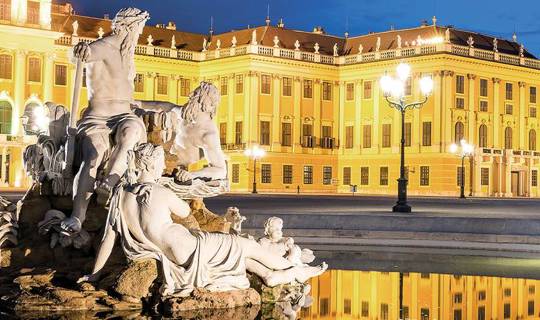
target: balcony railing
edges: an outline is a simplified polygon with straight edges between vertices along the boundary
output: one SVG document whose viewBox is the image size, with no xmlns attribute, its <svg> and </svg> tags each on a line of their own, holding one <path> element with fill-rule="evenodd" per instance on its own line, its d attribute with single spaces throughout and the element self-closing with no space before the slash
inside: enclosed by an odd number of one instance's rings
<svg viewBox="0 0 540 320">
<path fill-rule="evenodd" d="M 332 65 L 346 65 L 366 63 L 375 61 L 386 60 L 439 53 L 447 53 L 455 55 L 470 57 L 487 61 L 494 61 L 512 65 L 518 65 L 536 69 L 540 69 L 540 60 L 521 57 L 517 55 L 506 54 L 443 42 L 443 43 L 419 45 L 395 49 L 340 56 L 328 55 L 312 52 L 250 44 L 236 47 L 224 48 L 200 52 L 144 45 L 137 45 L 135 52 L 139 55 L 144 55 L 191 61 L 203 61 L 248 54 L 258 55 Z M 65 45 L 72 46 L 80 41 L 89 42 L 96 40 L 95 38 L 75 37 L 67 34 L 56 40 L 56 45 Z"/>
</svg>

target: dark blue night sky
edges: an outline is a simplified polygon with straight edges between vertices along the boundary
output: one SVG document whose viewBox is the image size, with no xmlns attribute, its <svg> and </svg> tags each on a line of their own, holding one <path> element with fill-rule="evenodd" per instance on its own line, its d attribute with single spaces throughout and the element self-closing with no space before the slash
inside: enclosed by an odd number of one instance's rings
<svg viewBox="0 0 540 320">
<path fill-rule="evenodd" d="M 287 29 L 311 30 L 316 25 L 322 25 L 328 33 L 342 36 L 347 28 L 351 36 L 368 33 L 370 31 L 388 31 L 393 24 L 397 29 L 418 26 L 421 20 L 428 20 L 431 24 L 431 17 L 436 14 L 439 25 L 453 25 L 458 28 L 480 32 L 502 38 L 511 39 L 514 30 L 520 42 L 535 55 L 540 56 L 540 0 L 522 0 L 518 1 L 498 0 L 328 0 L 224 0 L 220 1 L 202 0 L 110 0 L 106 1 L 72 0 L 71 2 L 79 15 L 102 16 L 107 12 L 112 16 L 120 7 L 133 6 L 149 11 L 152 16 L 150 24 L 165 23 L 170 20 L 175 21 L 179 30 L 206 33 L 210 25 L 210 17 L 214 16 L 214 28 L 217 33 L 245 27 L 264 24 L 268 3 L 270 7 L 270 16 L 274 25 L 281 16 Z"/>
</svg>

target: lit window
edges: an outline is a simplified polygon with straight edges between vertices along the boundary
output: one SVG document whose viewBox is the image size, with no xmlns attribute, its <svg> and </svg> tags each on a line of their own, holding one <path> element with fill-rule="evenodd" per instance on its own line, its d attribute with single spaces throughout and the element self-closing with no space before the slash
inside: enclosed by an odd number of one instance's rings
<svg viewBox="0 0 540 320">
<path fill-rule="evenodd" d="M 347 83 L 346 88 L 346 99 L 350 101 L 350 100 L 354 100 L 354 83 Z"/>
<path fill-rule="evenodd" d="M 488 101 L 484 100 L 481 100 L 480 102 L 479 111 L 483 112 L 487 112 L 488 110 Z"/>
<path fill-rule="evenodd" d="M 536 118 L 537 114 L 537 112 L 536 107 L 532 107 L 532 105 L 529 109 L 529 116 L 533 118 Z"/>
<path fill-rule="evenodd" d="M 536 187 L 538 186 L 538 170 L 532 170 L 531 173 L 531 186 Z"/>
<path fill-rule="evenodd" d="M 144 75 L 140 73 L 137 73 L 134 79 L 134 91 L 137 92 L 144 92 Z"/>
<path fill-rule="evenodd" d="M 237 75 L 236 78 L 236 94 L 240 94 L 243 93 L 243 75 Z"/>
<path fill-rule="evenodd" d="M 332 181 L 332 167 L 328 166 L 324 166 L 323 169 L 323 185 L 331 185 Z"/>
<path fill-rule="evenodd" d="M 39 24 L 40 8 L 40 3 L 36 1 L 27 1 L 27 23 L 30 24 Z"/>
<path fill-rule="evenodd" d="M 371 125 L 364 125 L 363 128 L 363 148 L 371 148 Z"/>
<path fill-rule="evenodd" d="M 0 0 L 0 20 L 9 21 L 11 20 L 11 0 Z"/>
<path fill-rule="evenodd" d="M 388 167 L 380 167 L 380 185 L 384 186 L 388 185 Z"/>
<path fill-rule="evenodd" d="M 484 148 L 486 148 L 488 143 L 487 141 L 488 137 L 487 127 L 485 124 L 481 124 L 479 128 L 479 147 Z"/>
<path fill-rule="evenodd" d="M 410 147 L 411 145 L 412 124 L 410 122 L 406 122 L 405 124 L 404 131 L 405 145 L 406 147 Z"/>
<path fill-rule="evenodd" d="M 351 167 L 344 167 L 343 170 L 343 185 L 351 185 Z"/>
<path fill-rule="evenodd" d="M 456 108 L 459 109 L 464 109 L 465 104 L 464 99 L 464 98 L 459 97 L 457 98 L 456 99 Z"/>
<path fill-rule="evenodd" d="M 185 97 L 189 96 L 190 92 L 190 80 L 185 78 L 181 78 L 180 81 L 180 95 L 184 97 Z"/>
<path fill-rule="evenodd" d="M 506 95 L 505 93 L 506 100 L 512 100 L 513 98 L 513 84 L 511 83 L 506 83 L 505 90 Z"/>
<path fill-rule="evenodd" d="M 157 75 L 157 94 L 163 95 L 167 95 L 168 91 L 168 77 L 159 75 L 158 77 Z"/>
<path fill-rule="evenodd" d="M 235 144 L 237 145 L 241 145 L 242 143 L 242 133 L 243 125 L 242 121 L 237 121 L 235 124 Z"/>
<path fill-rule="evenodd" d="M 262 164 L 261 167 L 261 183 L 271 183 L 271 164 Z"/>
<path fill-rule="evenodd" d="M 425 146 L 431 146 L 431 122 L 423 122 L 422 141 L 422 145 Z"/>
<path fill-rule="evenodd" d="M 67 66 L 65 65 L 61 65 L 57 64 L 56 66 L 55 64 L 55 85 L 64 86 L 67 84 Z"/>
<path fill-rule="evenodd" d="M 512 128 L 508 127 L 506 128 L 505 129 L 505 149 L 513 149 L 512 132 Z"/>
<path fill-rule="evenodd" d="M 369 185 L 369 167 L 361 167 L 361 185 Z"/>
<path fill-rule="evenodd" d="M 488 80 L 486 79 L 480 79 L 480 96 L 483 97 L 487 97 L 488 95 Z"/>
<path fill-rule="evenodd" d="M 0 78 L 3 79 L 12 79 L 12 55 L 2 54 L 0 56 Z"/>
<path fill-rule="evenodd" d="M 484 186 L 488 186 L 489 184 L 489 178 L 490 174 L 489 173 L 490 169 L 488 168 L 481 168 L 481 185 Z M 485 291 L 484 293 L 484 300 L 485 298 Z M 479 296 L 479 301 L 480 299 L 480 294 Z"/>
<path fill-rule="evenodd" d="M 39 58 L 35 57 L 30 57 L 28 60 L 28 81 L 33 82 L 41 82 L 41 61 Z"/>
<path fill-rule="evenodd" d="M 509 104 L 506 104 L 505 107 L 505 113 L 509 115 L 512 115 L 513 113 L 513 105 Z"/>
<path fill-rule="evenodd" d="M 219 129 L 220 135 L 220 141 L 221 145 L 227 144 L 226 143 L 226 139 L 227 127 L 227 123 L 225 122 L 221 122 L 219 126 L 220 130 Z"/>
<path fill-rule="evenodd" d="M 228 77 L 222 77 L 220 78 L 221 90 L 221 95 L 227 95 L 228 93 Z"/>
<path fill-rule="evenodd" d="M 464 76 L 461 75 L 457 75 L 456 78 L 456 93 L 460 94 L 464 94 Z"/>
<path fill-rule="evenodd" d="M 232 183 L 239 183 L 239 164 L 232 164 Z"/>
<path fill-rule="evenodd" d="M 370 81 L 365 81 L 363 86 L 364 92 L 363 98 L 366 99 L 371 99 L 372 95 L 372 82 Z"/>
<path fill-rule="evenodd" d="M 313 83 L 312 80 L 304 80 L 303 82 L 304 86 L 303 95 L 304 98 L 312 98 L 313 87 Z"/>
<path fill-rule="evenodd" d="M 0 134 L 11 134 L 12 110 L 12 107 L 10 103 L 6 101 L 0 101 Z"/>
<path fill-rule="evenodd" d="M 293 170 L 293 169 L 292 165 L 283 165 L 283 184 L 292 184 Z"/>
<path fill-rule="evenodd" d="M 261 121 L 260 124 L 260 144 L 263 145 L 270 145 L 270 122 L 268 121 Z"/>
<path fill-rule="evenodd" d="M 285 76 L 282 80 L 282 84 L 283 86 L 282 90 L 283 92 L 283 96 L 291 96 L 292 94 L 292 78 L 286 77 Z"/>
<path fill-rule="evenodd" d="M 332 99 L 332 86 L 330 82 L 328 82 L 324 81 L 322 84 L 323 91 L 323 95 L 322 99 L 328 101 Z"/>
<path fill-rule="evenodd" d="M 264 75 L 261 75 L 261 94 L 270 94 L 271 92 L 271 76 L 266 74 L 262 74 Z"/>
<path fill-rule="evenodd" d="M 349 149 L 353 148 L 354 129 L 354 127 L 352 126 L 347 126 L 346 129 L 346 135 L 345 148 Z"/>
<path fill-rule="evenodd" d="M 536 151 L 536 131 L 533 129 L 532 128 L 529 132 L 529 150 Z"/>
<path fill-rule="evenodd" d="M 457 144 L 461 143 L 460 142 L 464 137 L 464 125 L 462 122 L 458 121 L 455 125 L 455 137 L 454 142 Z"/>
<path fill-rule="evenodd" d="M 429 166 L 420 166 L 420 185 L 423 186 L 429 186 L 430 182 L 430 173 Z"/>
<path fill-rule="evenodd" d="M 383 134 L 382 139 L 382 146 L 383 148 L 390 147 L 391 145 L 391 124 L 383 124 L 382 127 Z"/>
<path fill-rule="evenodd" d="M 312 184 L 313 182 L 313 166 L 304 166 L 303 179 L 304 184 Z"/>
<path fill-rule="evenodd" d="M 281 142 L 282 146 L 291 146 L 292 144 L 292 127 L 291 123 L 284 123 L 286 122 L 282 123 L 282 138 Z"/>
<path fill-rule="evenodd" d="M 536 90 L 537 92 L 536 87 L 530 87 L 530 103 L 536 103 L 537 101 L 536 92 Z"/>
</svg>

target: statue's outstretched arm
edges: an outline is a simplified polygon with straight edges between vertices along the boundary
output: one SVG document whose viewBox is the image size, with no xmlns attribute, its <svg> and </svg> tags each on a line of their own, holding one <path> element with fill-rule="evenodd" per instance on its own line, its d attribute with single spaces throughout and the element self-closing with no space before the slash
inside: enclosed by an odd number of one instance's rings
<svg viewBox="0 0 540 320">
<path fill-rule="evenodd" d="M 155 110 L 168 112 L 176 108 L 180 108 L 182 107 L 178 105 L 170 102 L 160 101 L 134 100 L 133 104 L 142 109 L 149 110 Z"/>
<path fill-rule="evenodd" d="M 227 170 L 225 156 L 221 148 L 218 134 L 216 129 L 206 133 L 203 138 L 203 148 L 205 157 L 208 162 L 209 166 L 197 171 L 190 172 L 193 178 L 209 178 L 213 180 L 220 180 L 226 178 Z"/>
<path fill-rule="evenodd" d="M 100 39 L 89 44 L 84 42 L 79 42 L 73 49 L 73 57 L 81 59 L 84 63 L 89 63 L 106 60 L 113 50 L 118 50 L 114 46 L 104 39 Z"/>
</svg>

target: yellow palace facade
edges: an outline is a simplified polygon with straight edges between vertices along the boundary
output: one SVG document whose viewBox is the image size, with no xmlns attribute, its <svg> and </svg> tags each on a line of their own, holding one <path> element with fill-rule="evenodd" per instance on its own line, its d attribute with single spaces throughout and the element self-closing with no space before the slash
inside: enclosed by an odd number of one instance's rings
<svg viewBox="0 0 540 320">
<path fill-rule="evenodd" d="M 405 123 L 406 152 L 410 194 L 427 195 L 458 195 L 460 159 L 448 151 L 451 143 L 464 139 L 475 146 L 474 155 L 466 161 L 465 185 L 467 193 L 477 196 L 512 197 L 538 197 L 538 171 L 540 167 L 540 154 L 537 150 L 537 91 L 540 86 L 540 62 L 521 45 L 516 37 L 511 40 L 496 39 L 485 35 L 437 25 L 435 18 L 432 24 L 353 37 L 328 36 L 319 26 L 308 32 L 286 29 L 282 22 L 273 27 L 269 21 L 263 26 L 224 33 L 204 35 L 178 31 L 174 23 L 146 27 L 136 49 L 137 74 L 134 85 L 137 99 L 168 101 L 181 104 L 186 101 L 188 93 L 204 80 L 213 82 L 221 91 L 222 98 L 216 118 L 222 145 L 229 159 L 229 176 L 232 192 L 250 192 L 253 175 L 253 163 L 242 151 L 255 144 L 266 150 L 266 156 L 257 162 L 257 187 L 260 192 L 349 193 L 353 184 L 360 194 L 395 194 L 399 172 L 400 116 L 385 101 L 379 86 L 379 79 L 386 72 L 392 72 L 399 62 L 411 64 L 413 74 L 406 89 L 408 100 L 421 99 L 418 81 L 422 75 L 430 75 L 434 81 L 434 91 L 422 108 L 407 113 Z M 0 151 L 1 161 L 0 188 L 26 187 L 30 182 L 24 174 L 21 153 L 33 138 L 24 135 L 20 117 L 28 105 L 51 101 L 70 106 L 75 69 L 67 57 L 71 47 L 80 41 L 92 41 L 110 33 L 111 20 L 77 15 L 69 4 L 59 5 L 47 0 L 0 0 Z M 81 101 L 86 102 L 84 91 Z"/>
</svg>

